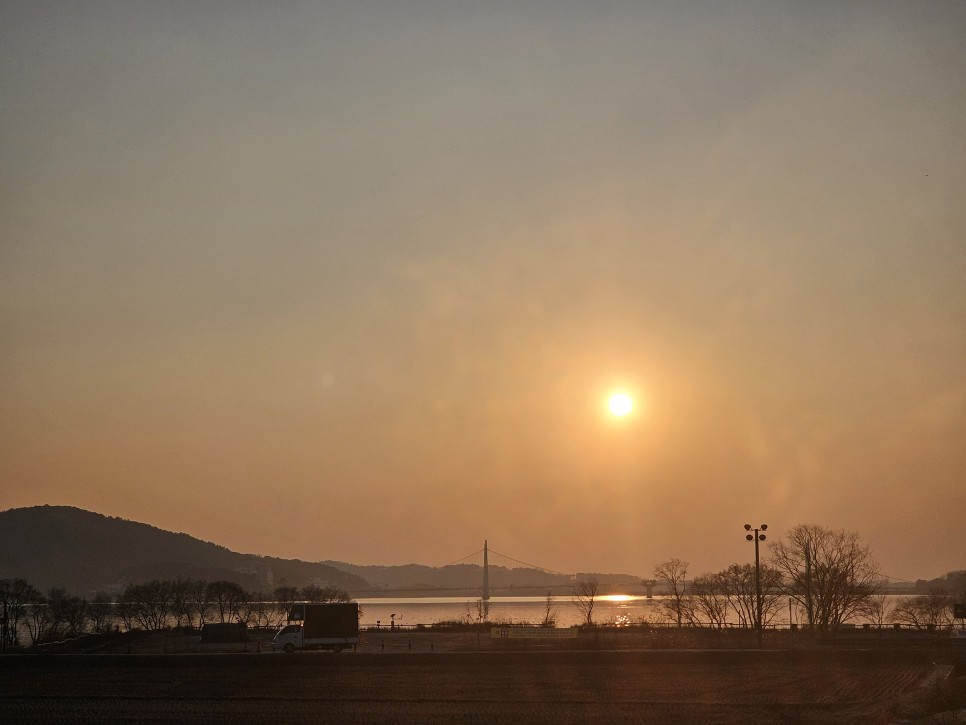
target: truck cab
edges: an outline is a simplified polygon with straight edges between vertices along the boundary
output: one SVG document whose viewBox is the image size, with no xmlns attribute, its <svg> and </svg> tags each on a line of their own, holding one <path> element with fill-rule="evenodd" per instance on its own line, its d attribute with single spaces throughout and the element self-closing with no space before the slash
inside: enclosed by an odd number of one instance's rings
<svg viewBox="0 0 966 725">
<path fill-rule="evenodd" d="M 273 638 L 273 646 L 276 651 L 282 650 L 288 653 L 294 652 L 297 649 L 302 649 L 303 643 L 302 628 L 302 624 L 287 624 L 280 629 Z"/>
</svg>

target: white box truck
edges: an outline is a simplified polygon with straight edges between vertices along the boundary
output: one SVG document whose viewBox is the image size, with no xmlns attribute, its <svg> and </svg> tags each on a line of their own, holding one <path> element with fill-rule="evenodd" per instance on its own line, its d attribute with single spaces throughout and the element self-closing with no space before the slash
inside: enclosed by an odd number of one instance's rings
<svg viewBox="0 0 966 725">
<path fill-rule="evenodd" d="M 277 632 L 273 640 L 273 648 L 277 651 L 281 650 L 288 653 L 305 649 L 326 649 L 340 652 L 344 649 L 350 647 L 354 649 L 359 642 L 359 604 L 353 603 L 298 604 L 291 608 L 287 619 L 288 623 Z"/>
</svg>

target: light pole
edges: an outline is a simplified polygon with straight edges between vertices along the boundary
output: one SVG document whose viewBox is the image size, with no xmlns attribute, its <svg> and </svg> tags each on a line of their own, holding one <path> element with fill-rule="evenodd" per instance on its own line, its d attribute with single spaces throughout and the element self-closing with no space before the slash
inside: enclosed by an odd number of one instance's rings
<svg viewBox="0 0 966 725">
<path fill-rule="evenodd" d="M 755 549 L 755 571 L 756 593 L 756 626 L 758 647 L 761 648 L 762 644 L 762 597 L 760 575 L 759 541 L 764 541 L 766 538 L 765 534 L 760 532 L 767 530 L 767 524 L 761 524 L 758 528 L 754 528 L 749 524 L 745 524 L 744 528 L 748 533 L 745 540 L 754 541 Z"/>
</svg>

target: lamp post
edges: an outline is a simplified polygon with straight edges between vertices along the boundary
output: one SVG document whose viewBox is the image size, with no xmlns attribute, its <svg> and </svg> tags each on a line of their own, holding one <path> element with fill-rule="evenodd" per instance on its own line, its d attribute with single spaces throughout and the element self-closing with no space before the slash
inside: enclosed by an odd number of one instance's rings
<svg viewBox="0 0 966 725">
<path fill-rule="evenodd" d="M 754 541 L 755 549 L 755 571 L 756 593 L 756 626 L 758 647 L 761 648 L 762 644 L 762 598 L 760 572 L 759 541 L 764 541 L 766 538 L 765 534 L 760 532 L 767 530 L 767 524 L 761 524 L 758 528 L 754 528 L 749 524 L 745 524 L 744 528 L 748 533 L 745 540 Z"/>
</svg>

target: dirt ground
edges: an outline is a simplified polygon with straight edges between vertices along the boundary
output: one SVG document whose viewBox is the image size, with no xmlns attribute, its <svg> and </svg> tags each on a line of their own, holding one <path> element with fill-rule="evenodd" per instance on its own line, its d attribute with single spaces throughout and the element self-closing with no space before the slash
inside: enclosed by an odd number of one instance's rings
<svg viewBox="0 0 966 725">
<path fill-rule="evenodd" d="M 450 631 L 437 629 L 363 629 L 357 652 L 457 652 L 480 651 L 545 651 L 673 649 L 756 649 L 757 641 L 753 631 L 737 629 L 724 632 L 706 629 L 606 628 L 579 631 L 575 639 L 504 639 L 492 635 L 492 628 L 486 627 L 479 630 Z M 82 654 L 151 654 L 272 652 L 271 642 L 276 630 L 249 630 L 247 643 L 202 645 L 198 631 L 131 632 L 89 636 L 40 648 L 42 652 Z M 901 637 L 889 630 L 877 633 L 868 633 L 858 630 L 831 641 L 824 641 L 804 633 L 781 632 L 769 633 L 764 642 L 765 649 L 790 650 L 837 649 L 846 648 L 895 650 L 916 649 L 942 654 L 966 653 L 966 638 L 956 639 L 927 633 L 903 632 Z"/>
<path fill-rule="evenodd" d="M 432 640 L 396 635 L 368 639 L 358 652 L 293 654 L 254 652 L 133 655 L 17 655 L 0 657 L 0 722 L 23 723 L 184 722 L 189 723 L 441 722 L 464 723 L 741 723 L 748 722 L 823 723 L 966 722 L 962 719 L 923 720 L 938 713 L 956 719 L 956 708 L 966 708 L 960 678 L 951 678 L 955 661 L 936 662 L 933 653 L 917 651 L 595 650 L 474 650 L 475 635 L 434 635 Z"/>
</svg>

